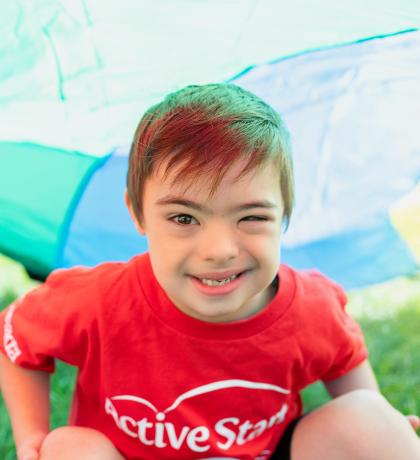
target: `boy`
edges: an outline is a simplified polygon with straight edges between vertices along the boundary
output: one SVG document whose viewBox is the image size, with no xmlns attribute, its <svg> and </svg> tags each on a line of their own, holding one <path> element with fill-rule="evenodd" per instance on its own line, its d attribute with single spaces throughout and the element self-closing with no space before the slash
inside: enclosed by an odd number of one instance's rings
<svg viewBox="0 0 420 460">
<path fill-rule="evenodd" d="M 292 163 L 287 133 L 277 113 L 257 97 L 233 85 L 215 84 L 183 88 L 149 110 L 139 124 L 130 154 L 126 202 L 137 229 L 148 237 L 149 253 L 135 257 L 127 263 L 106 263 L 92 269 L 78 268 L 54 272 L 43 285 L 9 307 L 0 318 L 4 355 L 1 360 L 2 389 L 12 422 L 19 460 L 80 459 L 248 459 L 336 460 L 359 459 L 404 460 L 420 458 L 420 443 L 409 423 L 379 395 L 359 326 L 344 313 L 345 296 L 341 288 L 315 271 L 300 273 L 279 263 L 281 232 L 290 219 L 293 202 Z M 67 362 L 79 368 L 69 426 L 49 432 L 48 373 L 54 370 L 53 357 Z M 303 417 L 299 390 L 321 378 L 334 399 L 327 405 Z"/>
</svg>

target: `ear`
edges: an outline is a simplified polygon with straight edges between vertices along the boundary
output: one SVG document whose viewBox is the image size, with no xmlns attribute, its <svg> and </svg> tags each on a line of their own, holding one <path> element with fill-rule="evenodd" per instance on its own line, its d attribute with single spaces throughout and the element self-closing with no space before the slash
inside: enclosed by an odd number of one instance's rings
<svg viewBox="0 0 420 460">
<path fill-rule="evenodd" d="M 134 212 L 129 196 L 127 190 L 125 192 L 125 203 L 132 219 L 137 230 L 141 235 L 145 235 L 146 234 L 144 225 L 140 223 L 137 217 Z"/>
</svg>

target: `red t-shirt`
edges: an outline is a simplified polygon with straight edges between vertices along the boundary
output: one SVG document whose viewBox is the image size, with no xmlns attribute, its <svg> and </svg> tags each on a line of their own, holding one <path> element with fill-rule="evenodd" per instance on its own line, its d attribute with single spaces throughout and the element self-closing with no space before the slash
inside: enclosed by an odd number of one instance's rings
<svg viewBox="0 0 420 460">
<path fill-rule="evenodd" d="M 367 358 L 367 354 L 360 328 L 344 311 L 345 295 L 340 287 L 317 272 L 298 272 L 284 265 L 279 268 L 279 287 L 273 300 L 256 316 L 230 323 L 209 323 L 192 318 L 179 311 L 169 299 L 154 277 L 148 254 L 135 257 L 127 263 L 107 263 L 91 269 L 78 267 L 54 272 L 44 284 L 9 306 L 0 316 L 0 332 L 3 339 L 2 351 L 15 363 L 28 368 L 54 371 L 54 357 L 78 367 L 79 371 L 70 417 L 70 424 L 90 427 L 103 431 L 127 459 L 234 459 L 249 460 L 269 458 L 288 423 L 302 412 L 299 391 L 314 381 L 339 378 Z"/>
</svg>

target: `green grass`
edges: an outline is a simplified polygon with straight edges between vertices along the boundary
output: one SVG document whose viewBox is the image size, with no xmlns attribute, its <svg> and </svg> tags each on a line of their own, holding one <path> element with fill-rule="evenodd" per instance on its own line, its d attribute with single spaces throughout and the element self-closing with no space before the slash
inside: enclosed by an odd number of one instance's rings
<svg viewBox="0 0 420 460">
<path fill-rule="evenodd" d="M 364 332 L 370 353 L 370 359 L 381 387 L 383 393 L 393 405 L 404 413 L 420 414 L 420 352 L 420 295 L 420 276 L 409 279 L 399 279 L 363 290 L 357 291 L 351 294 L 348 309 L 358 320 Z M 63 426 L 66 422 L 75 375 L 75 370 L 63 363 L 57 362 L 57 369 L 52 379 L 52 392 L 51 396 L 52 412 L 51 422 L 52 427 Z M 20 294 L 33 287 L 36 283 L 30 280 L 19 265 L 13 263 L 0 255 L 0 310 Z M 0 460 L 15 460 L 12 436 L 6 410 L 0 396 Z M 323 385 L 317 383 L 306 389 L 303 395 L 306 410 L 310 410 L 329 400 Z"/>
</svg>

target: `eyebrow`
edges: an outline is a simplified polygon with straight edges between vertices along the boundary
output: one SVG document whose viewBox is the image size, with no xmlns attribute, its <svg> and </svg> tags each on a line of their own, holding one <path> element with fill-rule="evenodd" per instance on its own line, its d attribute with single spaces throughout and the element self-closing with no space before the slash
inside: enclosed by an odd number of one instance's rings
<svg viewBox="0 0 420 460">
<path fill-rule="evenodd" d="M 206 207 L 191 200 L 186 199 L 182 197 L 173 196 L 169 195 L 162 198 L 156 201 L 156 204 L 161 206 L 170 205 L 179 205 L 187 207 L 201 212 L 207 214 L 212 214 L 212 212 Z M 257 208 L 270 209 L 278 209 L 278 205 L 268 200 L 258 200 L 245 203 L 232 207 L 230 211 L 236 212 L 248 210 Z"/>
</svg>

